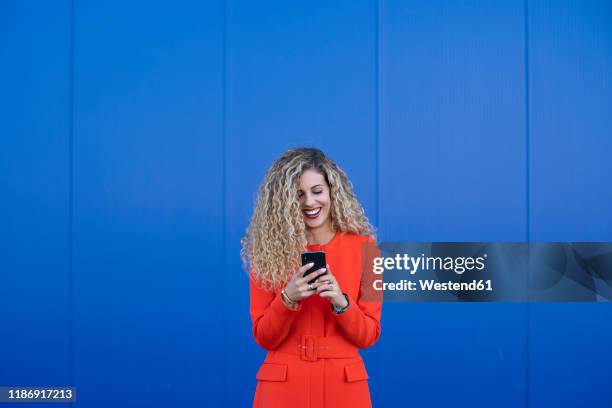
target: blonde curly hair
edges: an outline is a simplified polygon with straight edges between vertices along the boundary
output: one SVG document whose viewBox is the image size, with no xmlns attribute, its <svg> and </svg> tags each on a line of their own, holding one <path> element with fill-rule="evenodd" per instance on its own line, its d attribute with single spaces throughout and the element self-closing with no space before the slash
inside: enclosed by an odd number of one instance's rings
<svg viewBox="0 0 612 408">
<path fill-rule="evenodd" d="M 245 268 L 264 289 L 272 291 L 283 285 L 300 266 L 300 255 L 306 248 L 306 228 L 298 196 L 300 175 L 306 170 L 311 169 L 323 174 L 330 190 L 332 227 L 336 231 L 347 232 L 374 237 L 374 229 L 370 224 L 345 172 L 318 148 L 294 148 L 287 151 L 273 163 L 267 172 L 259 190 L 251 220 L 245 235 L 241 240 L 241 257 Z"/>
</svg>

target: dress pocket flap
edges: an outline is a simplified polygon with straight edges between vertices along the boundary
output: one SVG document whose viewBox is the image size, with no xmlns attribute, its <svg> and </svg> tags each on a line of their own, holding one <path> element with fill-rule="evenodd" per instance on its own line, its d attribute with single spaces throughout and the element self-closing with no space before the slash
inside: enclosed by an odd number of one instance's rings
<svg viewBox="0 0 612 408">
<path fill-rule="evenodd" d="M 256 375 L 256 380 L 271 381 L 285 381 L 287 372 L 287 365 L 283 364 L 263 363 Z"/>
<path fill-rule="evenodd" d="M 345 366 L 346 381 L 350 382 L 362 380 L 366 380 L 369 378 L 367 373 L 363 362 L 359 362 Z"/>
</svg>

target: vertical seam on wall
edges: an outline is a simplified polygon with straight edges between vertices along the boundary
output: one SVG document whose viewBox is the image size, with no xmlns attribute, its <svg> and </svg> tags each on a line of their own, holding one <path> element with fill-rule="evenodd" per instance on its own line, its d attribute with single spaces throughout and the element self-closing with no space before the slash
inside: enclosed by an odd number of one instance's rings
<svg viewBox="0 0 612 408">
<path fill-rule="evenodd" d="M 69 211 L 69 331 L 69 386 L 74 386 L 73 365 L 74 360 L 73 355 L 73 345 L 74 319 L 73 315 L 74 311 L 73 269 L 73 208 L 74 204 L 73 183 L 73 138 L 74 130 L 74 23 L 74 0 L 70 0 L 69 7 L 70 23 L 69 46 L 69 133 L 68 137 L 69 159 L 68 201 Z"/>
<path fill-rule="evenodd" d="M 524 56 L 525 66 L 524 70 L 525 74 L 525 152 L 526 154 L 525 167 L 526 200 L 525 205 L 526 214 L 525 225 L 525 234 L 526 242 L 530 243 L 530 118 L 529 114 L 530 110 L 529 75 L 529 15 L 528 0 L 524 0 Z M 527 295 L 526 304 L 526 348 L 525 381 L 525 407 L 530 407 L 530 299 L 529 292 L 530 272 L 529 268 L 530 264 L 528 261 L 526 273 L 526 291 Z"/>
<path fill-rule="evenodd" d="M 380 73 L 380 35 L 379 31 L 380 25 L 380 0 L 376 0 L 375 4 L 376 8 L 375 13 L 375 93 L 375 156 L 375 201 L 375 221 L 377 230 L 380 231 L 380 196 L 379 192 L 380 178 L 380 94 L 380 83 L 379 79 Z"/>
<path fill-rule="evenodd" d="M 380 226 L 380 20 L 381 12 L 380 14 L 381 0 L 376 0 L 374 4 L 375 6 L 375 31 L 374 29 L 375 40 L 374 44 L 375 48 L 375 103 L 375 183 L 375 220 L 377 241 L 379 240 Z M 373 399 L 372 403 L 374 404 L 378 398 L 376 391 L 378 389 L 377 384 L 379 383 L 378 378 L 380 371 L 380 353 L 373 354 L 375 365 L 375 376 L 372 380 Z"/>
<path fill-rule="evenodd" d="M 226 315 L 227 305 L 224 303 L 227 301 L 228 281 L 227 265 L 228 261 L 227 256 L 227 177 L 227 134 L 226 99 L 227 76 L 226 72 L 227 68 L 227 54 L 226 50 L 227 46 L 227 0 L 223 0 L 222 7 L 222 18 L 223 22 L 222 29 L 222 92 L 221 123 L 222 151 L 222 244 L 223 268 L 226 272 L 224 275 L 225 289 L 223 295 L 223 302 L 224 306 L 221 308 L 224 325 L 226 325 L 228 320 Z M 227 395 L 227 380 L 229 376 L 227 371 L 228 365 L 225 363 L 224 368 L 225 372 L 223 384 L 224 388 L 223 395 Z M 227 334 L 227 325 L 222 332 Z M 227 399 L 225 399 L 224 403 L 227 403 Z M 225 339 L 223 344 L 226 344 Z"/>
</svg>

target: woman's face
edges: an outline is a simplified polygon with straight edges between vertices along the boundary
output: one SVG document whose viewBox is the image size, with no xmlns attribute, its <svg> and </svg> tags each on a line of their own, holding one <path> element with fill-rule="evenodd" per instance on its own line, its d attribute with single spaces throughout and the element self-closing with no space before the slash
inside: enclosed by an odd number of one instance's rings
<svg viewBox="0 0 612 408">
<path fill-rule="evenodd" d="M 323 175 L 314 169 L 309 169 L 304 171 L 300 177 L 298 196 L 305 223 L 307 228 L 312 229 L 320 227 L 330 221 L 330 209 L 331 203 L 329 187 Z"/>
</svg>

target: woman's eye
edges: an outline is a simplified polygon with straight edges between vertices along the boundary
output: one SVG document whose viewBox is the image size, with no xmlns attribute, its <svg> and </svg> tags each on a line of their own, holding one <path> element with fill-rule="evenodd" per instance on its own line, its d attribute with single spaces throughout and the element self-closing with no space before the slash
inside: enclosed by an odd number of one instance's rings
<svg viewBox="0 0 612 408">
<path fill-rule="evenodd" d="M 314 194 L 320 194 L 324 191 L 320 190 L 322 191 L 313 191 Z"/>
</svg>

